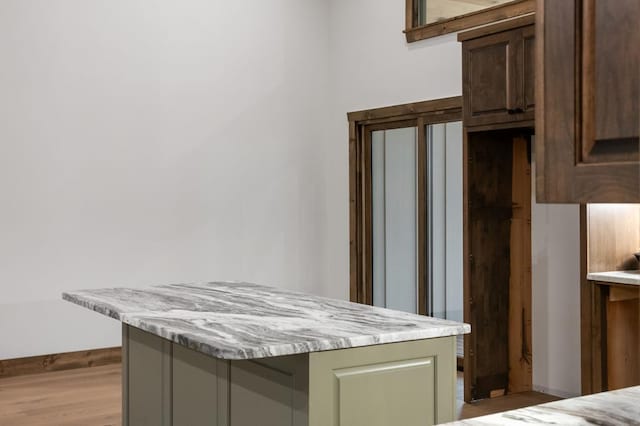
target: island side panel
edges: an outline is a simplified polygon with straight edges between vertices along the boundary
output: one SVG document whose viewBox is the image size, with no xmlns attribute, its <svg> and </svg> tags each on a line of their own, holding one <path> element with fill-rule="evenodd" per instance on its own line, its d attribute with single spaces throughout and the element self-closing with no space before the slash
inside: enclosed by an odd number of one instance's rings
<svg viewBox="0 0 640 426">
<path fill-rule="evenodd" d="M 219 377 L 219 364 L 223 365 L 220 370 L 228 371 L 228 361 L 213 358 L 173 343 L 172 366 L 172 417 L 174 425 L 187 425 L 194 426 L 207 425 L 211 426 L 226 425 L 228 416 L 226 392 L 224 387 L 219 388 L 219 381 L 224 381 L 226 376 Z"/>
<path fill-rule="evenodd" d="M 255 425 L 268 426 L 308 426 L 308 354 L 295 355 L 252 360 L 236 361 L 231 362 L 229 399 L 231 426 Z"/>
<path fill-rule="evenodd" d="M 123 393 L 125 411 L 123 413 L 123 424 L 133 426 L 172 426 L 172 346 L 171 342 L 135 328 L 124 325 L 127 329 L 123 334 L 126 338 L 125 350 L 126 356 L 123 357 L 123 384 L 127 385 Z"/>
<path fill-rule="evenodd" d="M 123 325 L 123 425 L 148 426 L 186 425 L 193 426 L 239 426 L 258 423 L 262 426 L 308 426 L 308 354 L 295 355 L 253 360 L 227 361 L 209 356 L 132 327 Z"/>
<path fill-rule="evenodd" d="M 454 420 L 455 409 L 455 336 L 313 353 L 309 354 L 309 426 L 382 426 L 392 424 L 401 424 L 406 426 L 435 424 Z"/>
</svg>

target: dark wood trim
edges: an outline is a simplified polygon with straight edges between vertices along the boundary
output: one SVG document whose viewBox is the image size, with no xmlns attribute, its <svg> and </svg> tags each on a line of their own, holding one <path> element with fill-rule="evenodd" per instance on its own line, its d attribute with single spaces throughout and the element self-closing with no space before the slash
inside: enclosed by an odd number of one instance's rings
<svg viewBox="0 0 640 426">
<path fill-rule="evenodd" d="M 45 355 L 2 360 L 0 360 L 0 379 L 17 376 L 73 369 L 99 366 L 120 363 L 121 361 L 121 347 L 112 347 L 108 348 Z"/>
<path fill-rule="evenodd" d="M 466 127 L 468 133 L 473 133 L 496 130 L 515 129 L 521 130 L 522 129 L 529 129 L 533 130 L 535 127 L 535 120 L 522 120 L 524 121 L 519 121 L 500 123 L 481 125 Z"/>
<path fill-rule="evenodd" d="M 417 2 L 413 0 L 405 0 L 405 6 L 406 10 L 405 17 L 405 28 L 408 29 L 416 27 L 417 25 L 416 18 L 417 20 Z"/>
<path fill-rule="evenodd" d="M 417 126 L 417 119 L 406 119 L 402 119 L 397 121 L 389 121 L 380 123 L 370 124 L 366 122 L 361 122 L 361 127 L 367 132 L 382 130 L 389 130 L 402 128 L 409 127 L 413 127 Z"/>
<path fill-rule="evenodd" d="M 417 239 L 417 251 L 418 259 L 427 259 L 427 207 L 427 167 L 426 132 L 423 130 L 418 132 L 418 142 L 416 151 L 417 159 L 417 228 L 418 232 Z M 425 261 L 419 261 L 417 274 L 418 286 L 418 313 L 425 316 L 428 312 L 427 301 L 428 266 Z M 424 129 L 426 124 L 424 118 L 418 118 L 417 123 L 418 129 Z"/>
<path fill-rule="evenodd" d="M 472 317 L 472 307 L 473 303 L 470 280 L 471 266 L 470 243 L 467 230 L 469 226 L 469 208 L 468 204 L 469 194 L 468 182 L 469 168 L 469 132 L 465 125 L 463 129 L 463 257 L 463 317 L 466 322 Z M 469 402 L 473 400 L 474 388 L 472 381 L 475 376 L 475 363 L 476 359 L 474 351 L 475 345 L 475 336 L 473 326 L 471 332 L 472 333 L 464 335 L 464 356 L 463 360 L 464 382 L 464 401 Z"/>
<path fill-rule="evenodd" d="M 536 102 L 535 113 L 535 128 L 536 140 L 543 140 L 545 136 L 544 131 L 544 127 L 545 107 L 544 102 L 540 102 L 544 95 L 544 78 L 541 74 L 543 73 L 544 49 L 545 41 L 544 26 L 545 22 L 544 9 L 544 0 L 537 0 L 536 9 L 535 34 L 536 38 L 535 55 L 535 85 L 534 89 Z M 544 162 L 545 156 L 545 144 L 537 142 L 535 147 L 536 175 L 535 187 L 536 189 L 536 202 L 540 203 L 545 201 L 539 195 L 543 193 L 545 186 L 545 178 L 537 174 L 545 168 Z"/>
<path fill-rule="evenodd" d="M 361 197 L 359 193 L 358 176 L 358 167 L 359 161 L 357 137 L 357 127 L 355 122 L 349 122 L 349 206 L 350 215 L 349 220 L 350 224 L 349 228 L 350 260 L 350 282 L 355 284 L 350 286 L 350 300 L 360 300 L 360 289 L 357 283 L 361 283 L 359 272 L 361 268 L 359 261 L 361 257 L 359 251 L 360 245 L 359 240 L 360 230 L 359 228 L 360 224 L 357 215 L 360 210 L 359 201 Z"/>
<path fill-rule="evenodd" d="M 371 176 L 371 131 L 413 126 L 418 126 L 418 140 L 424 142 L 424 126 L 428 124 L 462 121 L 462 99 L 460 96 L 352 112 L 346 114 L 349 121 L 349 149 L 350 251 L 350 301 L 372 305 L 372 287 Z M 419 298 L 424 300 L 418 306 L 419 313 L 426 313 L 426 269 L 424 265 L 418 270 L 419 288 Z M 425 259 L 426 239 L 420 236 L 424 233 L 426 222 L 422 216 L 426 214 L 423 207 L 418 213 L 418 245 L 419 255 Z M 424 163 L 418 166 L 418 186 L 424 190 L 422 179 L 426 179 Z M 421 205 L 424 200 L 420 195 L 418 201 Z"/>
<path fill-rule="evenodd" d="M 607 358 L 606 343 L 607 339 L 606 316 L 606 304 L 608 297 L 608 286 L 593 285 L 593 302 L 591 314 L 592 320 L 592 382 L 593 390 L 598 392 L 608 390 L 606 372 Z"/>
<path fill-rule="evenodd" d="M 362 202 L 361 206 L 362 226 L 362 235 L 361 239 L 364 246 L 361 251 L 362 257 L 360 260 L 362 267 L 361 276 L 362 274 L 362 291 L 361 302 L 369 305 L 373 305 L 373 253 L 372 220 L 373 216 L 372 207 L 372 168 L 371 161 L 372 143 L 371 136 L 373 131 L 379 129 L 374 125 L 370 126 L 366 126 L 362 129 L 363 137 L 365 142 L 361 147 L 362 157 L 361 168 L 362 172 L 361 181 Z M 406 123 L 409 126 L 414 125 L 414 122 Z"/>
<path fill-rule="evenodd" d="M 464 357 L 457 356 L 456 359 L 456 363 L 457 371 L 462 372 L 464 371 Z"/>
<path fill-rule="evenodd" d="M 586 278 L 587 274 L 587 222 L 586 205 L 582 204 L 580 207 L 580 302 L 581 318 L 580 322 L 581 332 L 581 338 L 580 342 L 581 350 L 581 387 L 582 395 L 587 395 L 593 393 L 592 388 L 592 360 L 591 309 L 592 289 L 590 284 Z"/>
<path fill-rule="evenodd" d="M 432 113 L 436 116 L 445 114 L 451 110 L 455 111 L 461 108 L 462 99 L 460 96 L 445 98 L 438 99 L 391 106 L 364 110 L 356 111 L 347 113 L 348 122 L 356 122 L 361 125 L 364 122 L 371 124 L 376 121 L 385 122 L 391 120 L 395 121 L 401 119 L 416 119 L 418 115 Z"/>
<path fill-rule="evenodd" d="M 493 24 L 458 33 L 458 41 L 460 42 L 482 37 L 489 35 L 522 27 L 535 24 L 535 13 L 530 13 L 530 14 L 520 17 L 503 21 Z"/>
<path fill-rule="evenodd" d="M 406 18 L 405 23 L 406 27 L 404 31 L 408 43 L 445 34 L 459 31 L 523 15 L 534 12 L 535 8 L 535 0 L 515 0 L 512 2 L 463 15 L 457 16 L 450 19 L 416 27 L 417 21 L 415 4 L 416 0 L 406 0 Z"/>
<path fill-rule="evenodd" d="M 444 123 L 454 121 L 458 121 L 458 113 L 454 108 L 449 110 L 425 113 L 424 114 L 425 120 L 425 124 L 440 123 Z M 403 115 L 395 116 L 384 118 L 379 118 L 359 121 L 359 125 L 376 125 L 384 127 L 386 123 L 389 127 L 400 121 L 407 121 L 415 119 L 416 114 L 407 114 Z"/>
</svg>

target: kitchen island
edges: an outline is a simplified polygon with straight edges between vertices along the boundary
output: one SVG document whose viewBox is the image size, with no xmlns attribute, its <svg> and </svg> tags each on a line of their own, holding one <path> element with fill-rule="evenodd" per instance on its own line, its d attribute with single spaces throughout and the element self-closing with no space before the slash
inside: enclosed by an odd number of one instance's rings
<svg viewBox="0 0 640 426">
<path fill-rule="evenodd" d="M 123 425 L 190 425 L 217 425 L 368 426 L 398 424 L 407 425 L 428 425 L 453 420 L 455 404 L 455 336 L 470 332 L 470 327 L 465 324 L 247 283 L 217 282 L 156 286 L 142 289 L 120 288 L 75 291 L 63 293 L 63 299 L 119 320 L 123 325 Z"/>
</svg>

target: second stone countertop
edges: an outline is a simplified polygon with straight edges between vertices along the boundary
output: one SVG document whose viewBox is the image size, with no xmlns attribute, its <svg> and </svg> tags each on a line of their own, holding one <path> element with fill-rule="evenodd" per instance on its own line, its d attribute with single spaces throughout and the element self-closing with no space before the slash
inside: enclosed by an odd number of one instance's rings
<svg viewBox="0 0 640 426">
<path fill-rule="evenodd" d="M 640 270 L 633 271 L 613 271 L 607 272 L 587 273 L 587 279 L 593 281 L 615 283 L 619 284 L 636 285 L 640 286 Z"/>
<path fill-rule="evenodd" d="M 84 290 L 63 293 L 63 299 L 119 320 L 129 325 L 214 357 L 225 359 L 252 359 L 399 342 L 465 334 L 471 332 L 468 324 L 434 318 L 254 284 L 233 282 L 164 285 L 145 288 L 116 288 Z"/>
<path fill-rule="evenodd" d="M 447 423 L 448 426 L 493 426 L 546 425 L 617 426 L 640 425 L 640 386 L 627 388 L 557 401 L 499 413 Z"/>
</svg>

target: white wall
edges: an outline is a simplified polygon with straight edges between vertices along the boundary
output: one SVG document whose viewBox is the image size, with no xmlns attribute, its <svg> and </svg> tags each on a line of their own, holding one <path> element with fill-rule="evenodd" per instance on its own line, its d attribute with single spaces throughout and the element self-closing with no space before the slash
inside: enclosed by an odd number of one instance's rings
<svg viewBox="0 0 640 426">
<path fill-rule="evenodd" d="M 455 35 L 448 35 L 407 45 L 404 36 L 404 2 L 384 0 L 330 0 L 330 48 L 331 120 L 329 124 L 329 137 L 325 145 L 327 190 L 325 203 L 328 241 L 325 259 L 327 295 L 348 298 L 348 132 L 346 112 L 356 110 L 461 95 L 461 51 Z M 580 393 L 579 313 L 579 219 L 577 206 L 533 205 L 533 358 L 533 381 L 536 389 L 564 396 Z"/>
<path fill-rule="evenodd" d="M 3 0 L 0 4 L 0 322 L 0 359 L 119 345 L 119 323 L 59 300 L 62 290 L 223 279 L 247 280 L 322 293 L 324 280 L 324 206 L 327 168 L 322 164 L 328 88 L 328 3 L 324 0 L 270 0 L 262 3 L 219 0 L 159 1 L 130 0 Z M 339 254 L 345 254 L 343 236 L 335 245 Z M 341 217 L 345 206 L 338 202 L 334 216 Z M 346 181 L 335 182 L 346 190 Z"/>
<path fill-rule="evenodd" d="M 532 222 L 532 326 L 533 364 L 533 380 L 534 390 L 563 397 L 573 397 L 581 394 L 580 335 L 580 224 L 579 205 L 555 204 L 539 204 L 535 202 L 535 185 L 533 185 Z M 535 183 L 535 161 L 532 165 L 532 179 Z"/>
</svg>

